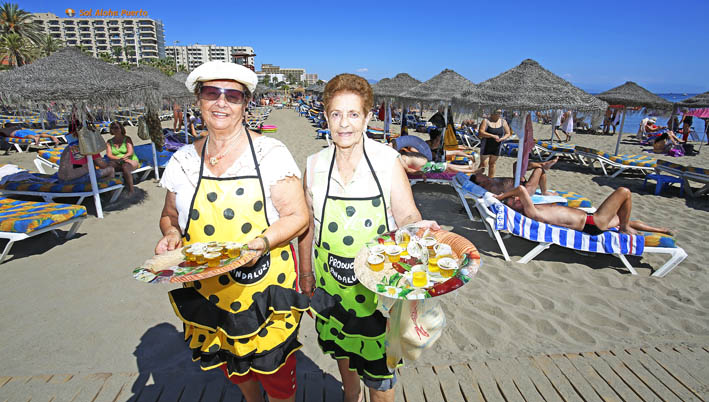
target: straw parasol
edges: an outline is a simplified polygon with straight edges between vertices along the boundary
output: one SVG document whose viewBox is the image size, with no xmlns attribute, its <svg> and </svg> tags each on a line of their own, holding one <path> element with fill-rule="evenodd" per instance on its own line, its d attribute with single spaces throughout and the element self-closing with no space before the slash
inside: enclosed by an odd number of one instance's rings
<svg viewBox="0 0 709 402">
<path fill-rule="evenodd" d="M 50 101 L 69 104 L 82 101 L 96 105 L 143 103 L 157 100 L 155 96 L 158 84 L 85 54 L 76 48 L 66 47 L 30 64 L 19 67 L 0 75 L 0 101 L 4 103 L 17 104 L 29 102 L 46 102 Z"/>
<path fill-rule="evenodd" d="M 190 101 L 195 97 L 192 93 L 186 89 L 185 85 L 169 77 L 156 68 L 148 66 L 132 67 L 131 72 L 140 76 L 147 81 L 155 81 L 158 85 L 158 92 L 160 97 L 165 100 L 178 102 L 183 101 Z"/>
<path fill-rule="evenodd" d="M 619 86 L 596 95 L 596 97 L 613 105 L 621 105 L 627 107 L 641 107 L 659 110 L 672 110 L 672 103 L 651 92 L 632 81 L 629 81 Z"/>
<path fill-rule="evenodd" d="M 450 69 L 445 69 L 440 73 L 428 80 L 399 94 L 398 97 L 401 98 L 430 104 L 434 103 L 449 102 L 456 96 L 465 91 L 472 90 L 476 85 L 461 75 Z"/>
<path fill-rule="evenodd" d="M 615 156 L 619 151 L 620 141 L 623 130 L 626 112 L 626 107 L 638 107 L 659 110 L 672 110 L 673 104 L 633 82 L 629 81 L 624 84 L 599 94 L 596 97 L 614 105 L 623 105 L 623 113 L 615 150 Z"/>
<path fill-rule="evenodd" d="M 372 89 L 376 97 L 395 97 L 404 92 L 420 84 L 421 82 L 406 73 L 400 73 L 392 78 L 384 78 L 372 86 Z"/>
<path fill-rule="evenodd" d="M 695 108 L 705 108 L 709 107 L 709 91 L 704 93 L 689 98 L 677 103 L 682 107 Z"/>
<path fill-rule="evenodd" d="M 320 83 L 315 83 L 305 88 L 305 91 L 313 92 L 316 93 L 320 93 L 324 92 L 325 84 Z"/>
<path fill-rule="evenodd" d="M 464 92 L 462 96 L 454 98 L 453 102 L 480 110 L 484 108 L 499 108 L 524 112 L 554 109 L 569 109 L 579 111 L 604 111 L 608 105 L 603 101 L 576 87 L 567 81 L 545 69 L 537 62 L 531 59 L 526 59 L 519 65 L 497 76 L 480 83 L 471 90 Z M 518 153 L 517 170 L 515 174 L 515 186 L 520 183 L 523 154 L 520 149 Z M 524 129 L 518 134 L 521 143 L 526 135 Z"/>
<path fill-rule="evenodd" d="M 188 74 L 184 72 L 177 72 L 170 77 L 171 78 L 183 84 L 184 84 L 188 76 Z"/>
<path fill-rule="evenodd" d="M 470 90 L 455 98 L 454 103 L 481 108 L 500 108 L 508 110 L 527 111 L 534 111 L 556 109 L 569 109 L 577 111 L 604 111 L 608 105 L 603 101 L 576 87 L 567 81 L 545 69 L 537 62 L 531 59 L 526 59 L 519 65 L 497 76 L 480 83 Z"/>
</svg>

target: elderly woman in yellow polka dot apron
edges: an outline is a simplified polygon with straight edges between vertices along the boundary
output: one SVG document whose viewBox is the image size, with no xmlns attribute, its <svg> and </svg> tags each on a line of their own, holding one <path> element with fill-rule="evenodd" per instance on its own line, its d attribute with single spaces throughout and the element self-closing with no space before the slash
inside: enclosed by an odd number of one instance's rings
<svg viewBox="0 0 709 402">
<path fill-rule="evenodd" d="M 176 313 L 185 325 L 185 336 L 194 357 L 204 370 L 220 368 L 232 382 L 237 384 L 248 402 L 262 400 L 259 382 L 273 401 L 292 401 L 295 394 L 295 351 L 301 347 L 296 335 L 302 312 L 308 308 L 309 299 L 295 290 L 297 282 L 297 265 L 291 240 L 307 229 L 308 215 L 298 168 L 289 152 L 281 142 L 249 131 L 244 123 L 245 108 L 258 80 L 252 71 L 233 63 L 207 62 L 188 75 L 186 85 L 198 96 L 200 108 L 209 132 L 208 136 L 182 148 L 171 158 L 160 184 L 168 190 L 160 222 L 163 235 L 156 248 L 157 254 L 196 242 L 227 241 L 247 243 L 249 248 L 258 251 L 258 256 L 245 266 L 222 275 L 193 282 L 170 292 L 170 299 Z"/>
<path fill-rule="evenodd" d="M 353 261 L 361 247 L 376 236 L 404 225 L 421 221 L 421 216 L 415 205 L 405 172 L 398 160 L 398 152 L 363 135 L 371 116 L 373 97 L 371 86 L 362 78 L 351 74 L 341 74 L 329 81 L 324 92 L 325 115 L 332 137 L 333 145 L 309 157 L 304 180 L 307 200 L 312 212 L 312 219 L 307 232 L 299 238 L 299 252 L 303 269 L 314 267 L 315 278 L 306 273 L 301 275 L 300 284 L 305 293 L 315 288 L 311 301 L 311 308 L 316 314 L 316 329 L 321 350 L 337 360 L 343 383 L 345 401 L 358 401 L 360 397 L 360 378 L 368 388 L 372 401 L 391 401 L 394 397 L 395 374 L 388 369 L 386 362 L 385 341 L 386 318 L 377 309 L 377 296 L 360 284 L 354 274 Z M 424 221 L 422 225 L 438 229 L 436 222 Z"/>
</svg>

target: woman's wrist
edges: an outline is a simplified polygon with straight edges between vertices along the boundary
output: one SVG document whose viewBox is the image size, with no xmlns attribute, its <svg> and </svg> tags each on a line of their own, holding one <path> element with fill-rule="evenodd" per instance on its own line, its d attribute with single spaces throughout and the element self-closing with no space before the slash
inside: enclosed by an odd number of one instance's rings
<svg viewBox="0 0 709 402">
<path fill-rule="evenodd" d="M 164 236 L 167 236 L 173 234 L 180 234 L 180 230 L 174 226 L 171 226 L 168 230 L 164 232 Z"/>
<path fill-rule="evenodd" d="M 314 275 L 312 271 L 308 271 L 306 272 L 301 272 L 298 274 L 302 277 L 314 277 Z"/>
</svg>

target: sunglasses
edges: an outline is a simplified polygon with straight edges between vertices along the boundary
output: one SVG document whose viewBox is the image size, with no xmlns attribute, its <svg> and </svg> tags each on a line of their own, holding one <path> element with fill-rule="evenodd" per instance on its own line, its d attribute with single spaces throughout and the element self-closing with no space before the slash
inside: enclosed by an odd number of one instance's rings
<svg viewBox="0 0 709 402">
<path fill-rule="evenodd" d="M 243 91 L 235 89 L 229 89 L 211 86 L 202 86 L 200 93 L 200 98 L 204 100 L 213 101 L 217 100 L 223 93 L 228 102 L 234 104 L 242 104 L 245 98 L 245 94 Z"/>
</svg>

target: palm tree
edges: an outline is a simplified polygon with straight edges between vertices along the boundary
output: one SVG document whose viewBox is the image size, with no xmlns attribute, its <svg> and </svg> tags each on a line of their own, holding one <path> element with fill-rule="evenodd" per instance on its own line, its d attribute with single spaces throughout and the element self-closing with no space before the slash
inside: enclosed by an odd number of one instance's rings
<svg viewBox="0 0 709 402">
<path fill-rule="evenodd" d="M 101 60 L 107 63 L 113 63 L 114 61 L 114 59 L 111 54 L 106 52 L 103 52 L 98 55 L 100 60 Z"/>
<path fill-rule="evenodd" d="M 22 38 L 29 40 L 33 44 L 38 45 L 41 41 L 41 31 L 39 25 L 35 23 L 33 15 L 25 10 L 19 9 L 18 5 L 13 3 L 3 3 L 0 7 L 0 33 L 5 34 L 13 33 L 18 35 Z"/>
<path fill-rule="evenodd" d="M 125 45 L 123 49 L 124 52 L 126 57 L 126 61 L 130 63 L 129 58 L 135 54 L 135 50 L 133 46 L 131 45 Z"/>
<path fill-rule="evenodd" d="M 63 47 L 63 43 L 61 41 L 54 38 L 51 35 L 47 34 L 42 37 L 42 38 L 39 44 L 39 52 L 42 57 L 46 57 Z"/>
<path fill-rule="evenodd" d="M 11 66 L 20 66 L 26 64 L 31 61 L 36 57 L 36 48 L 31 45 L 28 40 L 15 33 L 11 33 L 0 36 L 0 59 L 6 58 Z"/>
<path fill-rule="evenodd" d="M 121 55 L 123 52 L 123 48 L 120 46 L 113 46 L 112 48 L 112 52 L 115 60 L 116 62 L 120 62 L 121 60 Z"/>
</svg>

